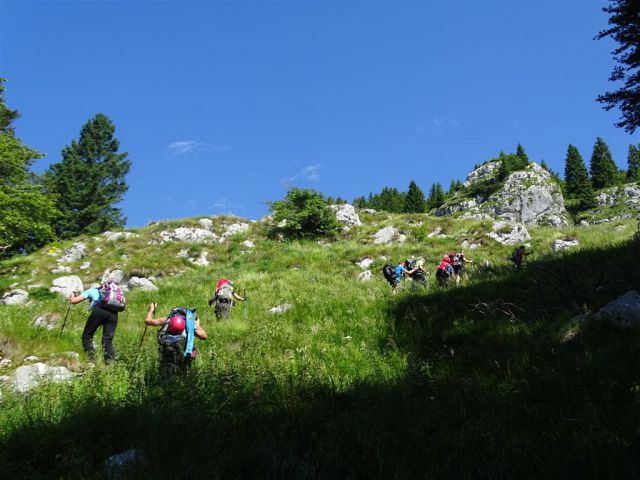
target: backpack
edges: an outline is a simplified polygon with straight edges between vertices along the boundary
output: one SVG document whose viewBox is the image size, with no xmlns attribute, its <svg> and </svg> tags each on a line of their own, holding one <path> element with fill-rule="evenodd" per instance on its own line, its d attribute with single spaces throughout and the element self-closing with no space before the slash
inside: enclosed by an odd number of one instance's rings
<svg viewBox="0 0 640 480">
<path fill-rule="evenodd" d="M 216 296 L 218 300 L 222 300 L 227 301 L 229 302 L 233 300 L 233 288 L 231 284 L 227 283 L 225 283 L 218 291 Z"/>
<path fill-rule="evenodd" d="M 180 353 L 186 358 L 195 357 L 196 353 L 193 346 L 195 334 L 195 312 L 196 308 L 188 309 L 182 307 L 178 307 L 171 310 L 158 332 L 158 343 L 166 349 L 175 351 L 180 349 Z M 167 333 L 170 319 L 176 314 L 183 316 L 186 320 L 185 330 L 181 334 L 174 335 Z"/>
<path fill-rule="evenodd" d="M 99 289 L 100 295 L 100 301 L 99 306 L 107 310 L 114 312 L 119 312 L 124 311 L 126 307 L 125 302 L 125 298 L 122 289 L 114 282 L 110 281 L 103 284 Z"/>
<path fill-rule="evenodd" d="M 415 260 L 407 260 L 405 263 L 405 267 L 407 270 L 411 270 L 415 268 L 416 266 L 417 261 Z"/>
<path fill-rule="evenodd" d="M 395 270 L 394 266 L 390 263 L 386 263 L 388 264 L 385 264 L 382 270 L 384 276 L 387 281 L 391 283 L 395 281 L 396 277 Z"/>
</svg>

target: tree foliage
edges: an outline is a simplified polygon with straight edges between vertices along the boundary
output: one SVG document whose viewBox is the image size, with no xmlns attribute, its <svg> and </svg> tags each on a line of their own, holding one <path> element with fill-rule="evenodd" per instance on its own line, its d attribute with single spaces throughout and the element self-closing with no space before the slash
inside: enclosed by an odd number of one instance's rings
<svg viewBox="0 0 640 480">
<path fill-rule="evenodd" d="M 616 126 L 624 129 L 632 135 L 640 125 L 640 2 L 636 0 L 611 0 L 610 5 L 602 9 L 610 15 L 608 28 L 599 32 L 595 39 L 609 37 L 619 45 L 611 52 L 617 64 L 609 78 L 611 82 L 621 82 L 621 86 L 616 90 L 607 92 L 597 97 L 598 101 L 603 104 L 606 110 L 610 110 L 616 107 L 620 109 L 621 117 Z"/>
<path fill-rule="evenodd" d="M 498 159 L 501 163 L 498 172 L 498 181 L 504 181 L 512 173 L 516 171 L 522 170 L 529 165 L 529 161 L 528 156 L 525 152 L 523 147 L 519 144 L 518 144 L 516 153 L 505 154 L 502 150 L 500 153 Z"/>
<path fill-rule="evenodd" d="M 638 146 L 631 144 L 629 146 L 628 155 L 627 159 L 628 167 L 626 174 L 626 181 L 640 181 L 640 143 Z"/>
<path fill-rule="evenodd" d="M 595 189 L 604 188 L 616 184 L 618 177 L 618 169 L 613 159 L 608 146 L 602 138 L 598 137 L 594 145 L 590 165 L 590 169 L 592 184 Z"/>
<path fill-rule="evenodd" d="M 424 194 L 418 186 L 415 181 L 411 180 L 405 198 L 404 212 L 409 213 L 423 213 L 426 207 L 426 203 Z"/>
<path fill-rule="evenodd" d="M 114 137 L 115 126 L 104 114 L 97 114 L 82 127 L 78 141 L 73 140 L 71 144 L 63 149 L 61 162 L 52 165 L 47 173 L 47 184 L 55 198 L 62 215 L 56 224 L 56 230 L 59 236 L 66 238 L 83 233 L 97 233 L 110 229 L 124 226 L 126 219 L 122 216 L 121 209 L 113 206 L 121 201 L 128 188 L 125 182 L 125 176 L 129 171 L 131 163 L 127 158 L 127 152 L 119 153 L 119 141 Z"/>
<path fill-rule="evenodd" d="M 595 195 L 588 174 L 586 166 L 581 155 L 576 147 L 570 144 L 568 147 L 565 163 L 565 189 L 567 194 L 572 197 L 578 199 L 578 206 L 577 210 L 580 211 L 596 207 L 596 202 Z"/>
<path fill-rule="evenodd" d="M 294 188 L 289 191 L 284 199 L 272 203 L 270 207 L 274 221 L 277 226 L 276 231 L 288 238 L 306 239 L 333 235 L 338 232 L 340 226 L 337 221 L 334 213 L 321 193 L 311 189 L 304 189 Z"/>
<path fill-rule="evenodd" d="M 442 185 L 438 182 L 432 184 L 427 201 L 427 206 L 429 210 L 433 209 L 438 208 L 445 202 L 445 196 Z"/>
<path fill-rule="evenodd" d="M 17 111 L 11 110 L 3 103 L 4 80 L 0 78 L 0 213 L 0 256 L 6 256 L 20 252 L 29 252 L 54 239 L 55 235 L 50 222 L 57 217 L 57 212 L 51 200 L 44 192 L 35 175 L 29 171 L 35 159 L 42 157 L 42 154 L 28 147 L 15 137 L 11 122 L 18 117 Z"/>
</svg>

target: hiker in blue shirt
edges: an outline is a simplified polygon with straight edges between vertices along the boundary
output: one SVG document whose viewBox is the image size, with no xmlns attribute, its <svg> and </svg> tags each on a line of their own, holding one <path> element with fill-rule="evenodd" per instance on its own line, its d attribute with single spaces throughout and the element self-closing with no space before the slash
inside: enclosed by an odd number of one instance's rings
<svg viewBox="0 0 640 480">
<path fill-rule="evenodd" d="M 72 304 L 78 304 L 86 300 L 90 300 L 90 306 L 91 312 L 86 322 L 82 335 L 82 342 L 83 348 L 90 360 L 95 363 L 95 347 L 93 341 L 93 336 L 99 327 L 103 327 L 102 336 L 102 345 L 105 364 L 108 364 L 115 359 L 115 352 L 112 344 L 118 322 L 118 312 L 109 306 L 104 304 L 100 288 L 90 288 L 78 295 L 71 294 L 68 301 Z M 121 288 L 111 282 L 102 286 L 103 290 L 107 284 L 111 288 L 119 290 L 119 295 L 122 296 Z M 124 303 L 124 298 L 122 297 L 122 303 Z"/>
<path fill-rule="evenodd" d="M 403 273 L 410 276 L 412 274 L 417 270 L 417 267 L 410 270 L 405 269 L 406 265 L 405 261 L 400 261 L 395 268 L 395 282 L 392 286 L 393 295 L 396 291 L 396 290 L 400 283 L 402 278 Z"/>
</svg>

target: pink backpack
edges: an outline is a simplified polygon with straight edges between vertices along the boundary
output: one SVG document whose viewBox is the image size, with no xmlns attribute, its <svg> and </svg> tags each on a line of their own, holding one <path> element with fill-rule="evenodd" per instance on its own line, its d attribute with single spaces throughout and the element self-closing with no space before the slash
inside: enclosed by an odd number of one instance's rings
<svg viewBox="0 0 640 480">
<path fill-rule="evenodd" d="M 101 298 L 99 305 L 105 309 L 114 312 L 120 312 L 125 310 L 125 298 L 122 289 L 114 282 L 110 281 L 103 284 L 99 289 Z"/>
</svg>

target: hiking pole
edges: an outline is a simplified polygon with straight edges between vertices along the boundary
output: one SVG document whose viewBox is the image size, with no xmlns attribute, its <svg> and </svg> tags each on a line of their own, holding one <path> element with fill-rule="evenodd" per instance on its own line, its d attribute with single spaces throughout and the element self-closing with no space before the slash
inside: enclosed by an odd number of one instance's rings
<svg viewBox="0 0 640 480">
<path fill-rule="evenodd" d="M 243 289 L 243 296 L 244 300 L 243 305 L 243 316 L 245 322 L 247 319 L 247 302 L 246 289 L 247 288 Z"/>
<path fill-rule="evenodd" d="M 68 308 L 67 308 L 63 322 L 60 333 L 60 337 L 61 337 L 67 322 L 68 316 L 73 303 L 69 302 Z M 74 290 L 73 292 L 72 292 L 75 297 L 76 292 Z"/>
<path fill-rule="evenodd" d="M 136 356 L 136 362 L 138 357 L 145 338 L 148 327 L 147 323 L 145 326 L 137 351 Z M 152 314 L 155 314 L 155 312 L 157 304 L 155 301 L 153 304 L 153 309 Z"/>
</svg>

